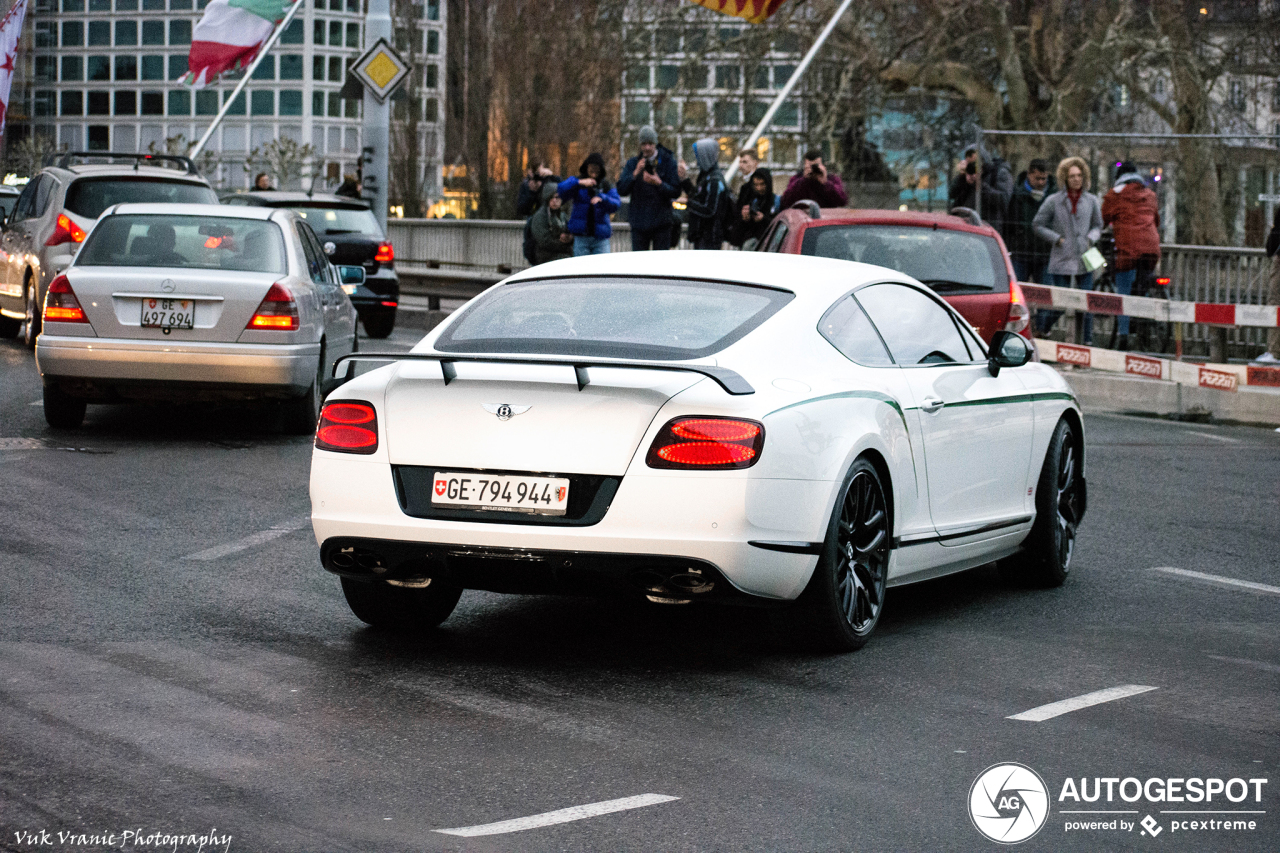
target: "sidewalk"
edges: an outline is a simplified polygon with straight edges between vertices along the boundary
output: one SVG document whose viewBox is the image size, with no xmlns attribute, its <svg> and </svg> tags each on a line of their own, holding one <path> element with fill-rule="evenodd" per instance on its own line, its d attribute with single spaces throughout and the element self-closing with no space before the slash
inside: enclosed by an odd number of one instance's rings
<svg viewBox="0 0 1280 853">
<path fill-rule="evenodd" d="M 1059 371 L 1073 388 L 1085 412 L 1112 412 L 1177 417 L 1273 426 L 1280 426 L 1280 389 L 1242 386 L 1235 392 L 1179 384 L 1175 382 L 1091 369 L 1050 365 Z"/>
</svg>

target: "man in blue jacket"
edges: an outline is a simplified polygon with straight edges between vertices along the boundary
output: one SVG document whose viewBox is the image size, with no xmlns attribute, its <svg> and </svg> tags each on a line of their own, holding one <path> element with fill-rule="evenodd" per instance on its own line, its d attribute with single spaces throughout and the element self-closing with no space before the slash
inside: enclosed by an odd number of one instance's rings
<svg viewBox="0 0 1280 853">
<path fill-rule="evenodd" d="M 672 200 L 680 195 L 680 181 L 676 158 L 673 152 L 658 144 L 656 130 L 647 124 L 639 132 L 639 154 L 628 160 L 618 181 L 617 190 L 620 196 L 631 196 L 629 217 L 633 251 L 670 249 L 672 232 Z"/>
<path fill-rule="evenodd" d="M 608 253 L 610 249 L 611 224 L 608 216 L 619 208 L 620 200 L 616 189 L 607 177 L 602 154 L 593 151 L 583 162 L 578 176 L 569 178 L 558 185 L 558 192 L 563 200 L 570 201 L 573 205 L 567 229 L 574 236 L 573 251 L 574 256 Z"/>
</svg>

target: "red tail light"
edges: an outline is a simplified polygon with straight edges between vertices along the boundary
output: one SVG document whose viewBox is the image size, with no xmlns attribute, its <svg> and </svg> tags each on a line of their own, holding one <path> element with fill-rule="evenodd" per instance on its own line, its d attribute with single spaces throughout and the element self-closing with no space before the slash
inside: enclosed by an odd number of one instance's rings
<svg viewBox="0 0 1280 853">
<path fill-rule="evenodd" d="M 53 279 L 46 292 L 46 297 L 42 317 L 43 322 L 60 322 L 87 323 L 88 321 L 73 291 L 65 274 L 60 274 Z"/>
<path fill-rule="evenodd" d="M 55 229 L 44 245 L 53 246 L 69 242 L 81 243 L 85 238 L 87 233 L 65 214 L 58 214 Z"/>
<path fill-rule="evenodd" d="M 374 259 L 377 263 L 383 264 L 392 263 L 394 260 L 394 250 L 392 245 L 388 242 L 382 242 L 379 246 L 375 254 Z"/>
<path fill-rule="evenodd" d="M 1165 287 L 1169 286 L 1171 283 L 1171 277 L 1157 277 L 1155 281 L 1158 286 Z"/>
<path fill-rule="evenodd" d="M 1025 302 L 1024 296 L 1017 282 L 1010 282 L 1010 300 L 1008 314 L 1004 329 L 1009 332 L 1020 333 L 1029 327 L 1030 321 L 1030 313 Z"/>
<path fill-rule="evenodd" d="M 361 454 L 371 454 L 376 451 L 378 443 L 376 412 L 370 404 L 357 401 L 330 402 L 323 407 L 318 424 L 315 442 L 315 448 L 338 452 Z"/>
<path fill-rule="evenodd" d="M 246 330 L 259 329 L 266 329 L 290 331 L 298 329 L 300 324 L 296 301 L 286 287 L 277 282 L 273 284 L 246 326 Z"/>
<path fill-rule="evenodd" d="M 736 469 L 749 467 L 757 461 L 763 446 L 764 430 L 762 425 L 753 421 L 707 417 L 676 418 L 666 424 L 655 439 L 647 455 L 646 464 L 652 468 L 675 469 Z"/>
</svg>

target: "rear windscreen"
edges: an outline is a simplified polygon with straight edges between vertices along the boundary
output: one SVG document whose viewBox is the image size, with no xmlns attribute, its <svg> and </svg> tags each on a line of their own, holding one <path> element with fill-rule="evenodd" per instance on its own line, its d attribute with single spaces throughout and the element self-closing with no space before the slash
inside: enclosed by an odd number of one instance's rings
<svg viewBox="0 0 1280 853">
<path fill-rule="evenodd" d="M 219 202 L 213 190 L 206 186 L 189 182 L 152 178 L 135 177 L 131 178 L 84 178 L 74 181 L 68 189 L 64 205 L 65 209 L 79 216 L 95 219 L 110 206 L 123 203 L 186 203 L 215 204 Z"/>
<path fill-rule="evenodd" d="M 126 214 L 106 217 L 94 227 L 74 262 L 79 266 L 181 267 L 286 274 L 287 268 L 284 239 L 280 228 L 273 222 L 241 218 Z"/>
<path fill-rule="evenodd" d="M 717 352 L 745 336 L 795 297 L 790 292 L 763 287 L 670 279 L 599 278 L 575 278 L 517 283 L 494 288 L 471 303 L 436 342 L 436 349 L 447 352 L 536 353 L 667 360 L 697 358 Z"/>
<path fill-rule="evenodd" d="M 376 236 L 381 236 L 381 230 L 371 210 L 364 208 L 355 209 L 350 208 L 311 206 L 289 206 L 307 222 L 318 235 L 350 233 L 370 234 Z"/>
<path fill-rule="evenodd" d="M 807 228 L 804 235 L 801 254 L 874 264 L 909 275 L 941 294 L 960 293 L 1009 292 L 1009 276 L 1000 247 L 993 238 L 979 234 L 928 227 L 868 224 L 864 225 L 831 225 Z"/>
</svg>

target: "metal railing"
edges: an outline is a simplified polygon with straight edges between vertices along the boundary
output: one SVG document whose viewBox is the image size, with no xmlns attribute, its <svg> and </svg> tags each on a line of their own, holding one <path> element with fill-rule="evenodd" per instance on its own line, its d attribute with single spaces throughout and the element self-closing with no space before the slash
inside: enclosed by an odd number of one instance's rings
<svg viewBox="0 0 1280 853">
<path fill-rule="evenodd" d="M 1167 244 L 1162 247 L 1160 274 L 1171 279 L 1169 297 L 1176 300 L 1196 302 L 1265 305 L 1271 261 L 1262 249 Z M 1238 327 L 1227 330 L 1227 343 L 1253 347 L 1265 345 L 1267 329 Z M 1186 341 L 1209 342 L 1213 327 L 1197 324 L 1187 326 L 1185 337 Z"/>
</svg>

